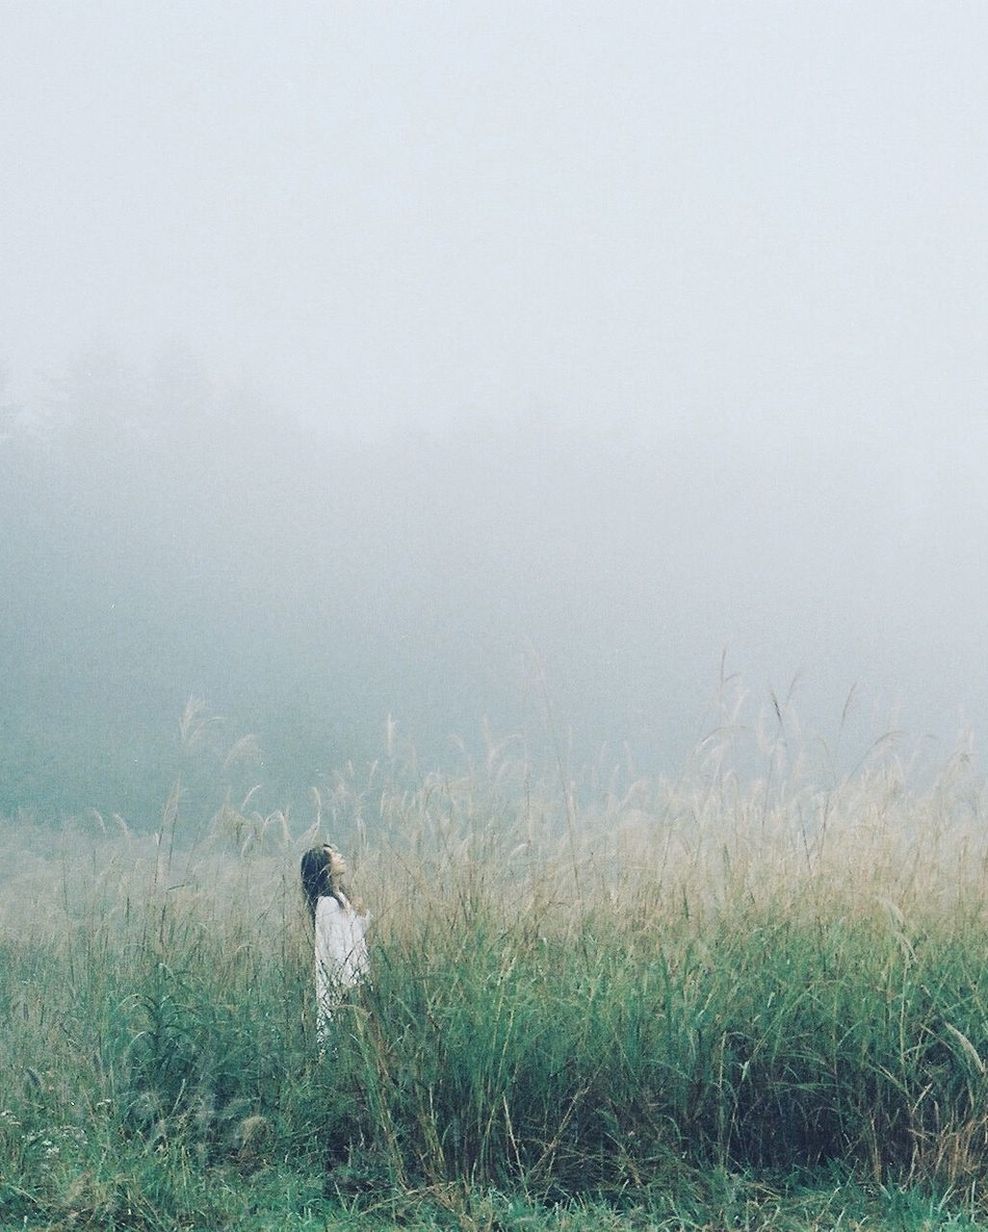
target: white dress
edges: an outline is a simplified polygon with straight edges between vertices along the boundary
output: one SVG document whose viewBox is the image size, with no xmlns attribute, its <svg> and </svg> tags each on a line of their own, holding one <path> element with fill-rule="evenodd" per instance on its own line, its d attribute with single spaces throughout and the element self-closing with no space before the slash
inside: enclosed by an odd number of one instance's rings
<svg viewBox="0 0 988 1232">
<path fill-rule="evenodd" d="M 366 937 L 369 915 L 359 915 L 345 899 L 341 902 L 334 896 L 320 896 L 317 901 L 315 917 L 315 961 L 317 1012 L 317 1038 L 325 1044 L 333 1013 L 346 991 L 360 984 L 367 978 L 369 967 Z"/>
</svg>

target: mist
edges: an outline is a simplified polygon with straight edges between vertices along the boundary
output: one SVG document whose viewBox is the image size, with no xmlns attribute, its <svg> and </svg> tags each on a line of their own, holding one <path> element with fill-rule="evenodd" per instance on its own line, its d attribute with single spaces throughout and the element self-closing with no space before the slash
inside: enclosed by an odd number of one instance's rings
<svg viewBox="0 0 988 1232">
<path fill-rule="evenodd" d="M 750 733 L 777 710 L 819 745 L 833 774 L 854 765 L 874 740 L 894 730 L 944 756 L 988 721 L 988 689 L 979 670 L 986 588 L 985 245 L 985 12 L 968 5 L 757 5 L 389 6 L 238 5 L 66 5 L 9 3 L 0 16 L 0 358 L 7 375 L 0 399 L 0 810 L 58 815 L 96 806 L 141 822 L 155 814 L 180 768 L 178 723 L 192 697 L 208 715 L 217 781 L 227 751 L 242 734 L 257 736 L 237 774 L 273 807 L 302 799 L 346 761 L 380 757 L 390 723 L 419 767 L 452 768 L 509 737 L 530 758 L 672 776 L 725 716 Z"/>
</svg>

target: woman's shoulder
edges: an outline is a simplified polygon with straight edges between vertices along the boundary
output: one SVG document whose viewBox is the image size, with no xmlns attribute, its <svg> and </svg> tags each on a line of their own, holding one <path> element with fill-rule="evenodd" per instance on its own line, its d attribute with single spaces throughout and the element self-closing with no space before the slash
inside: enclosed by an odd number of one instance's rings
<svg viewBox="0 0 988 1232">
<path fill-rule="evenodd" d="M 317 899 L 316 912 L 316 916 L 330 916 L 344 913 L 344 908 L 334 896 L 330 895 L 322 895 Z"/>
</svg>

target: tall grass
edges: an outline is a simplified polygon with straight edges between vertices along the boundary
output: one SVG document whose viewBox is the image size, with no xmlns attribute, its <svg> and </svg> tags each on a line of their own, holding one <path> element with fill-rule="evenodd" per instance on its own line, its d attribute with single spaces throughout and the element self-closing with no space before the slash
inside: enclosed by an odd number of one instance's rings
<svg viewBox="0 0 988 1232">
<path fill-rule="evenodd" d="M 863 1178 L 925 1180 L 978 1187 L 988 1179 L 988 964 L 985 945 L 988 836 L 984 790 L 959 760 L 923 791 L 910 791 L 892 759 L 821 791 L 785 774 L 747 785 L 720 769 L 672 785 L 646 781 L 585 799 L 574 818 L 553 787 L 534 788 L 526 768 L 493 751 L 488 763 L 457 779 L 428 777 L 410 789 L 385 768 L 343 772 L 303 822 L 225 805 L 202 831 L 184 820 L 176 797 L 157 834 L 142 837 L 97 817 L 79 819 L 57 834 L 21 822 L 0 828 L 0 1076 L 0 1149 L 3 1214 L 77 1210 L 108 1220 L 174 1200 L 162 1187 L 187 1185 L 213 1168 L 251 1172 L 272 1165 L 325 1170 L 333 1183 L 370 1186 L 468 1184 L 508 1187 L 535 1198 L 640 1188 L 691 1168 L 795 1170 L 836 1163 Z M 343 843 L 373 917 L 373 983 L 339 1010 L 332 1048 L 320 1056 L 313 1025 L 311 935 L 296 882 L 298 854 L 320 832 Z"/>
</svg>

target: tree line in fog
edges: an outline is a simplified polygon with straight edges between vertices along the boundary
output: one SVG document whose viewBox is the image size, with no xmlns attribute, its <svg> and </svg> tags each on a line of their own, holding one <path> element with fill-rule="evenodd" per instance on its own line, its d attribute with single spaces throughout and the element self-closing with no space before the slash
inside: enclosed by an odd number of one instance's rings
<svg viewBox="0 0 988 1232">
<path fill-rule="evenodd" d="M 216 387 L 190 357 L 177 354 L 144 372 L 91 355 L 29 405 L 0 395 L 0 567 L 4 581 L 0 652 L 5 697 L 0 712 L 0 811 L 66 812 L 92 805 L 146 819 L 160 806 L 176 775 L 179 718 L 190 698 L 202 699 L 226 738 L 257 734 L 258 762 L 250 771 L 274 806 L 302 796 L 344 761 L 377 756 L 389 714 L 426 764 L 443 764 L 472 742 L 485 718 L 498 733 L 519 733 L 535 757 L 562 743 L 572 758 L 628 758 L 650 769 L 671 769 L 701 735 L 724 652 L 766 692 L 808 674 L 824 715 L 837 715 L 850 686 L 895 665 L 893 651 L 922 667 L 911 643 L 937 636 L 937 596 L 946 576 L 961 599 L 979 585 L 977 569 L 959 570 L 970 551 L 958 514 L 967 492 L 945 487 L 931 468 L 881 442 L 774 441 L 713 432 L 703 425 L 640 439 L 602 423 L 576 430 L 535 414 L 507 413 L 501 424 L 451 426 L 446 432 L 335 433 L 332 418 L 310 423 L 243 390 Z M 975 632 L 961 617 L 955 641 L 961 654 Z"/>
</svg>

